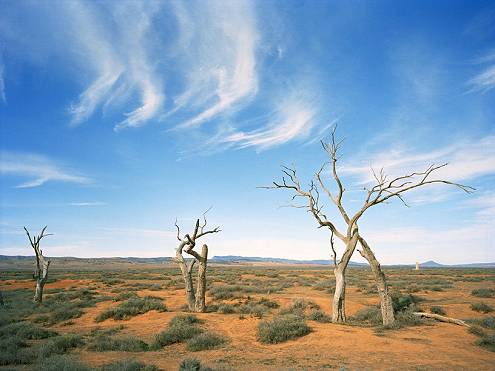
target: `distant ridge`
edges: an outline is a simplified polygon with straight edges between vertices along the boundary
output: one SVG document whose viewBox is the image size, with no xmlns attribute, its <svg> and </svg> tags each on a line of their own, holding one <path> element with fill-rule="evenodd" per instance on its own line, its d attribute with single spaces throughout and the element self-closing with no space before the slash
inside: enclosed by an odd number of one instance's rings
<svg viewBox="0 0 495 371">
<path fill-rule="evenodd" d="M 269 257 L 250 257 L 231 255 L 226 256 L 215 256 L 209 260 L 210 263 L 236 265 L 234 264 L 263 263 L 301 265 L 330 265 L 334 263 L 330 260 L 321 259 L 309 260 L 288 259 Z M 99 265 L 116 263 L 123 264 L 170 264 L 174 261 L 172 257 L 153 257 L 149 258 L 131 257 L 84 258 L 72 257 L 49 257 L 53 262 L 76 263 L 87 263 L 93 265 Z M 489 263 L 470 263 L 450 265 L 442 264 L 431 260 L 419 264 L 420 268 L 495 268 L 495 262 Z M 19 255 L 15 256 L 4 255 L 0 255 L 0 261 L 14 267 L 16 262 L 26 264 L 34 260 L 34 256 L 23 256 Z M 348 266 L 355 267 L 367 267 L 368 263 L 360 263 L 351 261 Z M 382 266 L 393 267 L 414 267 L 414 264 L 391 264 Z"/>
</svg>

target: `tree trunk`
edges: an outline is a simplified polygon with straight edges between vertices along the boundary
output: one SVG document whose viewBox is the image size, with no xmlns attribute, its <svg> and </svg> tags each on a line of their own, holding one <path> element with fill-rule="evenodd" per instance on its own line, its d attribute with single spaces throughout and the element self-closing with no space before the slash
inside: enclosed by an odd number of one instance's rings
<svg viewBox="0 0 495 371">
<path fill-rule="evenodd" d="M 37 303 L 41 303 L 42 301 L 42 297 L 43 293 L 44 283 L 42 279 L 37 279 L 35 292 L 34 296 L 33 301 Z"/>
<path fill-rule="evenodd" d="M 357 229 L 353 232 L 353 236 L 346 243 L 346 248 L 339 263 L 334 267 L 334 273 L 336 282 L 332 307 L 333 307 L 332 316 L 332 322 L 337 323 L 346 321 L 345 304 L 345 294 L 346 286 L 345 275 L 348 264 L 357 244 L 358 238 L 358 234 Z"/>
<path fill-rule="evenodd" d="M 179 248 L 176 253 L 176 260 L 179 266 L 182 273 L 183 278 L 185 285 L 187 303 L 189 311 L 194 311 L 195 307 L 195 294 L 193 285 L 192 274 L 192 270 L 195 262 L 194 258 L 188 265 L 182 255 L 182 247 L 179 252 Z"/>
<path fill-rule="evenodd" d="M 197 281 L 196 297 L 195 302 L 195 312 L 204 312 L 206 308 L 205 302 L 206 286 L 206 277 L 208 248 L 206 244 L 202 245 L 201 258 L 199 261 Z"/>
<path fill-rule="evenodd" d="M 359 240 L 364 250 L 359 251 L 364 258 L 369 262 L 375 281 L 380 301 L 381 310 L 382 316 L 382 321 L 384 326 L 388 327 L 393 325 L 395 321 L 395 317 L 391 297 L 388 291 L 388 287 L 385 275 L 382 270 L 380 264 L 377 260 L 373 252 L 367 243 L 364 239 L 360 237 Z"/>
<path fill-rule="evenodd" d="M 333 305 L 332 322 L 337 323 L 346 321 L 345 308 L 345 289 L 346 285 L 345 278 L 345 270 L 346 266 L 338 264 L 334 269 L 334 272 L 336 283 L 333 301 Z"/>
<path fill-rule="evenodd" d="M 33 299 L 34 302 L 38 303 L 42 303 L 43 289 L 48 277 L 48 270 L 50 261 L 45 260 L 43 256 L 40 255 L 38 258 L 39 260 L 37 264 L 36 277 L 36 284 L 35 293 Z"/>
</svg>

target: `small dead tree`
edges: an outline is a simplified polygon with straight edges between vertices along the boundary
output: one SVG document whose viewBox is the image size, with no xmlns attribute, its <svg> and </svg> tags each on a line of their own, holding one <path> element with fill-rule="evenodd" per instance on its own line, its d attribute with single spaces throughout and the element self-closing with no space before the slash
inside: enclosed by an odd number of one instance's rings
<svg viewBox="0 0 495 371">
<path fill-rule="evenodd" d="M 45 226 L 39 235 L 31 237 L 29 232 L 25 226 L 24 229 L 29 239 L 31 245 L 35 252 L 36 258 L 36 267 L 33 276 L 36 280 L 36 287 L 34 296 L 33 300 L 38 303 L 42 303 L 43 290 L 47 280 L 48 274 L 48 270 L 50 263 L 43 255 L 40 246 L 40 242 L 42 238 L 53 234 L 45 234 L 47 226 Z"/>
<path fill-rule="evenodd" d="M 208 246 L 204 243 L 200 253 L 194 250 L 196 246 L 196 241 L 205 235 L 220 232 L 219 226 L 209 230 L 204 230 L 207 224 L 206 211 L 203 215 L 203 223 L 197 218 L 194 230 L 192 234 L 186 234 L 181 238 L 180 228 L 176 220 L 175 225 L 177 229 L 177 237 L 179 244 L 176 250 L 176 256 L 175 260 L 178 264 L 181 270 L 185 285 L 186 296 L 189 310 L 193 312 L 204 312 L 206 308 L 205 302 L 206 288 L 206 276 L 208 253 Z M 193 268 L 196 263 L 198 264 L 197 281 L 197 286 L 195 291 L 192 277 Z M 183 251 L 192 256 L 192 259 L 187 262 L 183 255 Z"/>
<path fill-rule="evenodd" d="M 311 213 L 318 223 L 320 228 L 324 227 L 329 229 L 331 233 L 331 245 L 334 263 L 334 272 L 336 283 L 333 301 L 332 322 L 346 322 L 345 305 L 345 290 L 346 286 L 345 275 L 347 267 L 359 241 L 362 247 L 361 254 L 369 263 L 375 279 L 379 294 L 384 325 L 388 326 L 394 323 L 394 314 L 392 304 L 384 274 L 372 250 L 359 232 L 358 222 L 365 212 L 373 206 L 386 202 L 390 199 L 395 197 L 407 205 L 401 194 L 426 185 L 439 183 L 455 186 L 470 194 L 475 188 L 440 179 L 431 179 L 431 174 L 447 165 L 432 165 L 422 172 L 415 172 L 389 180 L 382 169 L 379 174 L 372 172 L 376 182 L 370 189 L 364 188 L 367 192 L 363 207 L 353 214 L 349 213 L 345 208 L 342 201 L 345 190 L 337 171 L 338 152 L 343 141 L 336 141 L 335 134 L 336 126 L 331 133 L 331 141 L 328 143 L 320 142 L 331 160 L 323 164 L 310 183 L 307 189 L 303 189 L 294 169 L 283 166 L 282 171 L 284 175 L 281 182 L 273 182 L 272 186 L 259 188 L 274 189 L 290 189 L 293 193 L 292 202 L 301 197 L 307 201 L 304 205 L 296 204 L 289 205 L 298 208 L 304 208 Z M 334 222 L 329 220 L 326 215 L 322 212 L 323 206 L 320 202 L 320 188 L 328 197 L 338 210 L 346 226 L 345 232 L 339 231 Z M 331 177 L 336 186 L 337 192 L 332 192 L 325 184 L 322 178 L 322 173 L 329 164 L 331 168 Z M 337 259 L 337 254 L 333 244 L 334 235 L 340 239 L 345 247 L 340 259 Z"/>
</svg>

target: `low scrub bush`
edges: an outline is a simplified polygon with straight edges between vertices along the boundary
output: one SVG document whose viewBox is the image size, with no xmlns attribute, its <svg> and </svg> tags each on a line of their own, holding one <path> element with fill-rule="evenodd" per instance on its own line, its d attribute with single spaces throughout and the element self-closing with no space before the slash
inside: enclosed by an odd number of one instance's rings
<svg viewBox="0 0 495 371">
<path fill-rule="evenodd" d="M 380 308 L 376 306 L 369 306 L 362 308 L 356 312 L 356 313 L 352 318 L 353 320 L 361 323 L 365 323 L 373 326 L 377 326 L 382 324 L 382 316 Z"/>
<path fill-rule="evenodd" d="M 117 338 L 106 335 L 98 335 L 89 346 L 88 349 L 100 352 L 107 351 L 115 351 L 138 352 L 147 351 L 149 348 L 148 344 L 141 340 L 133 337 L 117 337 Z"/>
<path fill-rule="evenodd" d="M 225 337 L 209 331 L 205 331 L 191 338 L 187 342 L 187 349 L 194 352 L 197 351 L 208 350 L 217 348 L 225 344 L 228 341 Z"/>
<path fill-rule="evenodd" d="M 57 355 L 48 358 L 42 359 L 39 366 L 39 370 L 44 371 L 89 371 L 93 370 L 90 367 L 78 362 L 67 356 Z"/>
<path fill-rule="evenodd" d="M 27 340 L 27 339 L 32 340 L 44 339 L 50 337 L 58 335 L 55 331 L 46 330 L 46 329 L 38 327 L 28 322 L 19 322 L 7 325 L 0 328 L 0 338 L 11 336 L 17 336 L 22 339 Z"/>
<path fill-rule="evenodd" d="M 223 304 L 219 305 L 217 310 L 219 313 L 226 314 L 231 314 L 236 312 L 235 308 L 233 305 L 229 304 Z"/>
<path fill-rule="evenodd" d="M 198 335 L 204 331 L 198 324 L 202 322 L 198 318 L 192 315 L 180 315 L 173 318 L 169 324 L 168 328 L 161 332 L 156 336 L 155 341 L 154 347 L 157 348 L 169 345 L 175 343 L 180 343 L 190 339 L 195 336 Z"/>
<path fill-rule="evenodd" d="M 488 313 L 493 312 L 494 308 L 489 305 L 483 302 L 479 302 L 481 303 L 475 303 L 471 304 L 471 309 L 474 311 L 484 313 Z"/>
<path fill-rule="evenodd" d="M 495 352 L 495 334 L 490 334 L 492 335 L 487 335 L 480 338 L 476 343 L 476 344 L 489 350 L 493 352 Z"/>
<path fill-rule="evenodd" d="M 102 371 L 158 371 L 159 369 L 154 365 L 146 364 L 140 361 L 129 359 L 114 362 L 104 365 L 99 369 Z"/>
<path fill-rule="evenodd" d="M 446 315 L 447 314 L 445 310 L 442 307 L 438 306 L 431 306 L 430 308 L 430 312 L 434 314 L 442 315 Z"/>
<path fill-rule="evenodd" d="M 34 354 L 23 339 L 15 335 L 9 337 L 0 339 L 0 366 L 5 365 L 16 365 L 27 364 L 32 363 L 35 358 Z"/>
<path fill-rule="evenodd" d="M 331 317 L 326 314 L 326 313 L 319 309 L 313 309 L 308 316 L 309 321 L 310 320 L 313 320 L 322 323 L 330 323 L 331 321 Z"/>
<path fill-rule="evenodd" d="M 156 310 L 162 312 L 167 310 L 161 299 L 154 297 L 150 296 L 146 296 L 142 298 L 132 298 L 128 300 L 123 302 L 114 308 L 110 308 L 100 313 L 96 318 L 96 322 L 100 322 L 110 318 L 117 320 L 125 320 L 137 315 L 145 313 L 152 310 Z"/>
<path fill-rule="evenodd" d="M 297 315 L 291 314 L 287 314 L 285 315 L 280 315 L 275 317 L 270 321 L 261 322 L 258 326 L 257 340 L 263 343 L 273 344 L 283 342 L 303 336 L 307 334 L 311 331 L 305 322 L 304 319 Z"/>
<path fill-rule="evenodd" d="M 42 344 L 39 349 L 39 354 L 41 358 L 46 358 L 52 355 L 57 354 L 63 354 L 72 349 L 85 344 L 81 336 L 74 334 L 67 334 L 65 335 L 59 336 L 51 339 L 45 343 Z"/>
<path fill-rule="evenodd" d="M 470 322 L 474 324 L 482 327 L 488 329 L 495 329 L 495 316 L 489 316 L 491 317 L 487 317 L 479 319 L 473 319 L 468 322 Z"/>
<path fill-rule="evenodd" d="M 482 289 L 478 289 L 472 290 L 471 294 L 474 296 L 484 298 L 491 298 L 495 297 L 495 289 L 489 288 L 480 288 Z"/>
</svg>

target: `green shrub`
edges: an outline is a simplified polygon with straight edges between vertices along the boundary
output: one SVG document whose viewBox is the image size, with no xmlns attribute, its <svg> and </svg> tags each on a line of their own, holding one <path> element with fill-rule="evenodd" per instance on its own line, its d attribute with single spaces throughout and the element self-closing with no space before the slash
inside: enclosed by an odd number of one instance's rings
<svg viewBox="0 0 495 371">
<path fill-rule="evenodd" d="M 319 309 L 315 309 L 311 311 L 308 317 L 308 319 L 316 321 L 322 323 L 330 323 L 331 321 L 331 317 L 326 314 L 326 313 Z"/>
<path fill-rule="evenodd" d="M 51 339 L 47 342 L 42 344 L 39 349 L 39 354 L 41 358 L 45 358 L 55 354 L 62 354 L 66 353 L 69 349 L 75 348 L 84 344 L 84 342 L 81 336 L 74 334 L 66 334 Z"/>
<path fill-rule="evenodd" d="M 488 335 L 481 338 L 476 342 L 476 344 L 485 348 L 491 351 L 495 352 L 495 334 L 490 334 L 492 335 Z"/>
<path fill-rule="evenodd" d="M 493 316 L 489 316 L 491 317 L 487 317 L 479 319 L 473 319 L 468 322 L 470 322 L 485 328 L 488 329 L 495 329 L 495 317 Z"/>
<path fill-rule="evenodd" d="M 297 315 L 291 314 L 281 315 L 275 317 L 270 321 L 261 322 L 258 326 L 257 340 L 263 343 L 278 343 L 303 336 L 309 333 L 310 329 L 306 324 L 303 318 Z"/>
<path fill-rule="evenodd" d="M 35 356 L 31 349 L 29 349 L 25 341 L 16 335 L 14 335 L 6 338 L 0 339 L 0 365 L 13 365 L 28 364 L 33 362 Z"/>
<path fill-rule="evenodd" d="M 20 322 L 7 325 L 0 328 L 0 338 L 10 336 L 16 335 L 23 339 L 37 340 L 55 336 L 58 334 L 56 332 L 48 330 L 35 326 L 28 322 Z"/>
<path fill-rule="evenodd" d="M 179 343 L 188 340 L 204 331 L 201 327 L 197 325 L 202 322 L 196 317 L 192 315 L 180 315 L 173 318 L 169 324 L 168 328 L 156 335 L 154 347 L 161 347 L 169 345 L 175 343 Z"/>
<path fill-rule="evenodd" d="M 228 314 L 235 313 L 235 309 L 233 305 L 229 304 L 220 304 L 217 310 L 220 313 L 224 314 Z"/>
<path fill-rule="evenodd" d="M 138 352 L 147 351 L 149 348 L 148 344 L 141 340 L 133 337 L 124 337 L 114 338 L 107 335 L 98 335 L 94 340 L 89 346 L 88 349 L 101 352 L 106 351 L 115 351 Z"/>
<path fill-rule="evenodd" d="M 382 316 L 380 308 L 376 306 L 368 306 L 363 308 L 362 308 L 356 312 L 356 314 L 351 318 L 354 320 L 362 323 L 366 323 L 375 326 L 382 324 Z"/>
<path fill-rule="evenodd" d="M 118 361 L 107 364 L 101 367 L 101 371 L 157 371 L 159 370 L 156 366 L 152 365 L 148 365 L 140 361 L 129 359 L 125 359 L 127 360 Z"/>
<path fill-rule="evenodd" d="M 416 308 L 418 303 L 422 301 L 424 301 L 425 300 L 415 295 L 409 294 L 403 295 L 397 294 L 393 294 L 392 296 L 391 294 L 393 308 L 395 313 L 399 312 L 404 311 L 409 308 Z"/>
<path fill-rule="evenodd" d="M 478 289 L 472 290 L 471 294 L 476 297 L 489 298 L 495 297 L 495 289 L 487 288 L 480 288 L 482 289 Z"/>
<path fill-rule="evenodd" d="M 117 320 L 125 320 L 137 315 L 145 313 L 152 310 L 156 310 L 162 312 L 167 310 L 161 299 L 159 298 L 148 296 L 141 298 L 132 298 L 128 300 L 123 302 L 114 308 L 110 308 L 100 313 L 96 318 L 96 322 L 100 322 L 110 318 Z"/>
<path fill-rule="evenodd" d="M 481 303 L 475 303 L 471 304 L 471 309 L 474 311 L 484 313 L 489 313 L 493 311 L 495 309 L 489 305 L 483 302 L 479 302 Z"/>
<path fill-rule="evenodd" d="M 470 333 L 479 337 L 483 337 L 486 336 L 486 332 L 480 327 L 475 325 L 469 328 L 469 331 Z"/>
<path fill-rule="evenodd" d="M 302 299 L 296 299 L 290 306 L 283 309 L 280 312 L 281 315 L 289 314 L 293 314 L 304 318 L 306 309 L 318 309 L 320 308 L 316 303 Z"/>
<path fill-rule="evenodd" d="M 66 356 L 55 355 L 51 357 L 42 359 L 38 369 L 41 371 L 90 371 L 91 368 Z"/>
<path fill-rule="evenodd" d="M 442 307 L 438 306 L 431 306 L 430 309 L 431 313 L 441 315 L 445 315 L 447 314 L 445 310 Z"/>
<path fill-rule="evenodd" d="M 214 349 L 219 347 L 227 342 L 226 338 L 222 336 L 212 332 L 206 331 L 195 336 L 191 338 L 187 341 L 187 349 L 190 351 L 198 351 Z"/>
<path fill-rule="evenodd" d="M 195 358 L 185 358 L 181 363 L 179 367 L 179 371 L 200 371 L 201 369 L 201 364 L 199 360 Z"/>
</svg>

